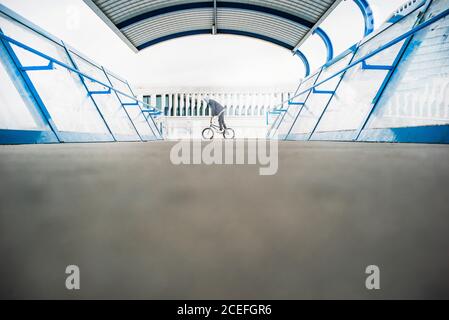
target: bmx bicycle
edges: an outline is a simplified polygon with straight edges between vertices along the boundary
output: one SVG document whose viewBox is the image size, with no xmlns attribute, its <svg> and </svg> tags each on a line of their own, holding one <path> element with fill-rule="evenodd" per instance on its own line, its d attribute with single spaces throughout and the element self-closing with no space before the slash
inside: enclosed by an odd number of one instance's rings
<svg viewBox="0 0 449 320">
<path fill-rule="evenodd" d="M 230 128 L 225 128 L 224 130 L 220 130 L 219 126 L 213 123 L 214 116 L 212 116 L 210 122 L 210 126 L 202 130 L 202 137 L 206 140 L 212 140 L 214 137 L 215 133 L 223 135 L 224 139 L 234 139 L 235 135 L 234 129 Z M 221 111 L 224 112 L 224 111 L 225 110 Z"/>
</svg>

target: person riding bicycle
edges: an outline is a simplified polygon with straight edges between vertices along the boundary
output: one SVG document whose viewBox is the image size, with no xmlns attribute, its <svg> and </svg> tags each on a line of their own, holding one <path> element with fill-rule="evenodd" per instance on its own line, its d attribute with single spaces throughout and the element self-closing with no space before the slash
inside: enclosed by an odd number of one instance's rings
<svg viewBox="0 0 449 320">
<path fill-rule="evenodd" d="M 209 98 L 204 98 L 204 101 L 208 104 L 206 105 L 210 108 L 211 116 L 213 117 L 217 116 L 218 118 L 219 125 L 220 129 L 220 131 L 227 129 L 227 127 L 224 120 L 224 113 L 225 109 L 221 104 L 214 100 Z"/>
</svg>

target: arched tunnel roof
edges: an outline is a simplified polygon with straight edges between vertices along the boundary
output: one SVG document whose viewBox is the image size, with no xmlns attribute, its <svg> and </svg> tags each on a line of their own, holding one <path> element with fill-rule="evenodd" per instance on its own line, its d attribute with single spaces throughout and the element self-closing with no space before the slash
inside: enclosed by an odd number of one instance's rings
<svg viewBox="0 0 449 320">
<path fill-rule="evenodd" d="M 290 50 L 294 50 L 307 39 L 324 19 L 342 0 L 229 0 L 225 1 L 215 0 L 84 0 L 104 22 L 128 44 L 134 51 L 138 51 L 161 42 L 184 36 L 200 34 L 232 34 L 252 37 L 271 42 Z"/>
</svg>

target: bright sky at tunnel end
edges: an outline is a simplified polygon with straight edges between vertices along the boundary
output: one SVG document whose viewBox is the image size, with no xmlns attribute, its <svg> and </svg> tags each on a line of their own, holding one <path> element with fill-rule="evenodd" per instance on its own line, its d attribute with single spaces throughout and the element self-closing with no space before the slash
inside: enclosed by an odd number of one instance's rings
<svg viewBox="0 0 449 320">
<path fill-rule="evenodd" d="M 299 58 L 293 56 L 290 51 L 256 39 L 225 35 L 206 35 L 187 37 L 165 42 L 135 54 L 80 0 L 0 0 L 0 2 L 60 38 L 99 63 L 128 79 L 134 86 L 158 87 L 293 87 L 304 74 L 303 66 Z M 347 48 L 363 36 L 363 18 L 352 0 L 346 0 L 334 11 L 322 25 L 331 38 L 337 53 Z M 406 1 L 402 0 L 369 0 L 373 9 L 377 28 L 397 8 Z M 326 54 L 322 43 L 316 35 L 307 41 L 301 49 L 305 52 L 311 63 L 313 70 L 323 64 Z"/>
</svg>

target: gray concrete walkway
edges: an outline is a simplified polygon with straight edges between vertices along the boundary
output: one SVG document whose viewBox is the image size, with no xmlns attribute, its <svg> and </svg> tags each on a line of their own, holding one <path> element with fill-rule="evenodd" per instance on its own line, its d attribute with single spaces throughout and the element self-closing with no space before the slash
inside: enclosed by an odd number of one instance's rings
<svg viewBox="0 0 449 320">
<path fill-rule="evenodd" d="M 409 145 L 301 142 L 284 142 L 279 145 L 279 172 L 273 176 L 260 176 L 257 165 L 219 166 L 173 166 L 168 159 L 173 142 L 149 143 L 73 144 L 58 145 L 0 146 L 0 297 L 5 298 L 187 298 L 218 299 L 381 298 L 449 298 L 449 147 L 436 145 Z M 81 291 L 65 290 L 65 267 L 71 263 L 81 268 Z M 381 289 L 376 291 L 365 290 L 365 267 L 372 264 L 381 267 Z"/>
</svg>

